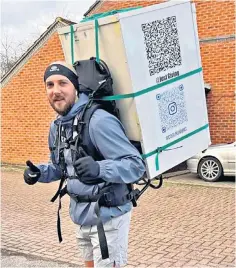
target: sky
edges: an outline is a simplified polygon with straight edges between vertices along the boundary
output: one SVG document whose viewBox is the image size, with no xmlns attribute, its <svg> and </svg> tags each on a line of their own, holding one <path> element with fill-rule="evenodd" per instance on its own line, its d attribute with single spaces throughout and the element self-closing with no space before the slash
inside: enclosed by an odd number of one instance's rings
<svg viewBox="0 0 236 268">
<path fill-rule="evenodd" d="M 1 0 L 1 35 L 2 39 L 6 34 L 9 39 L 16 44 L 20 42 L 26 43 L 28 44 L 32 43 L 46 30 L 48 26 L 54 22 L 55 18 L 59 16 L 77 23 L 83 18 L 83 15 L 96 0 L 69 0 L 65 1 L 63 0 L 49 1 L 51 0 L 44 1 L 30 0 L 26 1 L 20 0 Z"/>
</svg>

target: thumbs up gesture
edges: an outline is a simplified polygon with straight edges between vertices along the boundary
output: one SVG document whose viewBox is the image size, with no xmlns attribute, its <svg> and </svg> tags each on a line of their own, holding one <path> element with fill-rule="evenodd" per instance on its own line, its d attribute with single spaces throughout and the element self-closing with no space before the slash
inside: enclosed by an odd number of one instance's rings
<svg viewBox="0 0 236 268">
<path fill-rule="evenodd" d="M 41 175 L 41 173 L 39 169 L 40 168 L 37 168 L 29 159 L 27 162 L 26 160 L 26 165 L 29 167 L 25 169 L 24 174 L 24 179 L 27 184 L 32 185 L 36 183 Z"/>
</svg>

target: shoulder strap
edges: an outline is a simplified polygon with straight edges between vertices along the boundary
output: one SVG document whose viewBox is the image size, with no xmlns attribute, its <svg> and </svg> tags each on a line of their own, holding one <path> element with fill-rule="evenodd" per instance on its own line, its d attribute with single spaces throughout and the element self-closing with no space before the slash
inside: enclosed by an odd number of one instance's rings
<svg viewBox="0 0 236 268">
<path fill-rule="evenodd" d="M 93 144 L 90 137 L 89 132 L 89 124 L 91 119 L 93 115 L 96 110 L 102 108 L 102 106 L 101 104 L 93 103 L 92 105 L 85 110 L 83 115 L 81 119 L 78 122 L 78 135 L 79 145 L 82 147 L 86 154 L 93 157 L 96 160 L 101 160 L 105 159 L 103 157 L 97 150 Z"/>
</svg>

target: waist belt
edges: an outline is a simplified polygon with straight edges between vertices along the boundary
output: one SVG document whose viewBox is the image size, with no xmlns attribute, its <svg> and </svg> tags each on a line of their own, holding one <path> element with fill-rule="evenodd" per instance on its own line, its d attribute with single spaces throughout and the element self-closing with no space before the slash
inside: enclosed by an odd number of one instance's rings
<svg viewBox="0 0 236 268">
<path fill-rule="evenodd" d="M 66 191 L 69 196 L 75 201 L 79 203 L 85 203 L 98 202 L 99 200 L 99 204 L 100 206 L 109 207 L 114 207 L 123 205 L 131 201 L 132 201 L 135 196 L 136 192 L 136 190 L 129 192 L 125 193 L 117 198 L 114 195 L 113 187 L 112 186 L 109 186 L 102 188 L 98 194 L 92 195 L 79 195 L 68 192 L 66 188 L 66 187 L 61 191 Z"/>
</svg>

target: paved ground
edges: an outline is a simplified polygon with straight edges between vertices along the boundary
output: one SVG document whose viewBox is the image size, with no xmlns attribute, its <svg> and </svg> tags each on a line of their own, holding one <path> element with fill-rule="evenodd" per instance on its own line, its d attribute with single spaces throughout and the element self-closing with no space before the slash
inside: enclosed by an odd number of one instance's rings
<svg viewBox="0 0 236 268">
<path fill-rule="evenodd" d="M 47 260 L 40 257 L 35 256 L 31 255 L 22 254 L 19 252 L 14 251 L 10 251 L 3 249 L 1 251 L 1 267 L 45 267 L 43 268 L 52 267 L 77 267 L 76 265 L 54 261 Z"/>
<path fill-rule="evenodd" d="M 129 262 L 127 267 L 230 267 L 235 267 L 235 200 L 234 183 L 231 179 L 226 183 L 222 182 L 211 184 L 203 182 L 188 174 L 177 177 L 166 179 L 162 188 L 158 190 L 149 190 L 141 197 L 138 208 L 134 208 L 129 241 Z M 58 183 L 44 184 L 39 184 L 32 186 L 24 185 L 22 177 L 22 172 L 9 170 L 4 168 L 2 172 L 2 240 L 1 244 L 2 250 L 2 267 L 19 267 L 21 261 L 23 261 L 22 267 L 50 267 L 54 266 L 63 267 L 82 267 L 82 262 L 77 251 L 73 224 L 70 220 L 68 214 L 69 199 L 65 197 L 63 201 L 62 220 L 63 241 L 60 245 L 57 240 L 56 225 L 57 204 L 48 202 L 57 189 Z M 187 185 L 190 181 L 194 182 Z"/>
<path fill-rule="evenodd" d="M 186 175 L 186 171 L 182 171 L 183 174 L 178 176 L 175 176 L 175 174 L 178 174 L 182 172 L 171 173 L 170 175 L 170 173 L 165 176 L 167 176 L 166 181 L 168 182 L 180 184 L 189 185 L 194 185 L 207 187 L 226 188 L 234 188 L 235 186 L 235 177 L 224 177 L 218 181 L 213 183 L 207 182 L 201 179 L 197 176 L 188 172 Z"/>
</svg>

